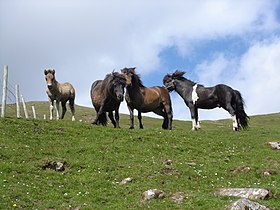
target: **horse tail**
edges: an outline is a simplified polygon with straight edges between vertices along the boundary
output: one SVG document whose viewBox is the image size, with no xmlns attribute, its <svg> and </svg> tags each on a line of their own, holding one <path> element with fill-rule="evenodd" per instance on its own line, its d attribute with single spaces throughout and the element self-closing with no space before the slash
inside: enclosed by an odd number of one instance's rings
<svg viewBox="0 0 280 210">
<path fill-rule="evenodd" d="M 234 90 L 234 97 L 236 105 L 235 108 L 237 109 L 235 109 L 237 120 L 240 124 L 243 129 L 244 129 L 248 128 L 249 124 L 248 126 L 249 116 L 245 113 L 244 108 L 244 101 L 242 97 L 240 92 L 236 90 Z"/>
</svg>

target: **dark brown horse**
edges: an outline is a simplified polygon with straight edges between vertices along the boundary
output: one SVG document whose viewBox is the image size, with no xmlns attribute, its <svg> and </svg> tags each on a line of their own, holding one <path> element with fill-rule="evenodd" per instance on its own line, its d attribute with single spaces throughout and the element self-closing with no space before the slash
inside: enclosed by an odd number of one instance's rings
<svg viewBox="0 0 280 210">
<path fill-rule="evenodd" d="M 149 112 L 153 112 L 159 115 L 164 117 L 164 122 L 163 120 L 162 128 L 172 130 L 172 107 L 169 93 L 166 88 L 157 86 L 148 88 L 144 86 L 140 78 L 136 73 L 134 68 L 125 68 L 120 71 L 125 75 L 126 81 L 126 93 L 125 97 L 130 114 L 130 128 L 133 129 L 134 127 L 134 116 L 133 112 L 136 108 L 138 111 L 139 127 L 143 129 L 142 118 L 141 113 Z"/>
<path fill-rule="evenodd" d="M 174 90 L 184 99 L 185 104 L 189 107 L 193 124 L 192 126 L 192 130 L 196 130 L 200 128 L 198 117 L 198 109 L 212 109 L 217 107 L 221 107 L 230 113 L 233 121 L 233 130 L 236 131 L 241 127 L 245 129 L 248 127 L 248 122 L 249 118 L 244 110 L 244 102 L 242 97 L 239 91 L 233 89 L 227 85 L 221 84 L 211 87 L 205 87 L 183 77 L 185 73 L 184 71 L 180 71 L 176 70 L 173 74 L 168 74 L 163 78 L 163 82 L 170 92 Z"/>
<path fill-rule="evenodd" d="M 66 111 L 66 102 L 69 101 L 69 105 L 72 113 L 72 121 L 76 120 L 75 119 L 74 113 L 75 114 L 74 102 L 75 98 L 75 90 L 73 86 L 69 83 L 68 82 L 64 83 L 59 83 L 55 78 L 55 70 L 53 69 L 46 69 L 44 72 L 47 85 L 48 89 L 46 90 L 49 99 L 50 105 L 50 120 L 54 119 L 53 118 L 53 113 L 54 101 L 56 101 L 56 107 L 55 105 L 56 113 L 56 118 L 59 119 L 59 104 L 61 101 L 62 108 L 62 112 L 61 119 L 63 119 Z"/>
<path fill-rule="evenodd" d="M 92 124 L 101 124 L 105 126 L 107 125 L 107 120 L 106 111 L 110 119 L 115 128 L 119 128 L 119 108 L 120 104 L 123 100 L 124 96 L 124 88 L 126 84 L 126 80 L 122 74 L 116 72 L 110 73 L 112 74 L 107 74 L 104 80 L 98 80 L 93 83 L 91 87 L 90 96 L 91 94 L 92 103 L 96 111 L 97 115 Z M 114 120 L 113 111 L 115 111 L 115 118 Z"/>
</svg>

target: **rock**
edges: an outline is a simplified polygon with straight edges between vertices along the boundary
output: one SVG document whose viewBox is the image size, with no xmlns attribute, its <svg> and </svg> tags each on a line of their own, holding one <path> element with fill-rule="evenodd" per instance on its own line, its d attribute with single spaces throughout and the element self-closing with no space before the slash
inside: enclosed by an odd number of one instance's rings
<svg viewBox="0 0 280 210">
<path fill-rule="evenodd" d="M 171 195 L 171 198 L 175 203 L 179 204 L 183 202 L 186 196 L 184 192 L 177 192 Z"/>
<path fill-rule="evenodd" d="M 133 179 L 129 177 L 124 179 L 120 182 L 115 182 L 119 185 L 123 185 L 127 183 L 132 181 Z"/>
<path fill-rule="evenodd" d="M 48 162 L 44 165 L 42 167 L 44 170 L 49 169 L 57 171 L 64 171 L 65 169 L 66 162 L 63 163 L 59 161 L 58 162 L 54 161 L 55 162 Z"/>
<path fill-rule="evenodd" d="M 147 201 L 153 198 L 154 198 L 158 199 L 157 198 L 161 199 L 165 197 L 165 193 L 161 190 L 155 189 L 150 189 L 148 190 L 144 192 L 143 192 L 141 197 L 142 201 Z"/>
<path fill-rule="evenodd" d="M 272 196 L 272 194 L 269 190 L 261 188 L 221 188 L 223 189 L 219 189 L 215 194 L 221 196 L 233 196 L 238 197 L 251 199 L 255 200 L 260 199 L 266 199 Z"/>
<path fill-rule="evenodd" d="M 60 162 L 57 162 L 55 166 L 55 170 L 58 171 L 64 171 L 65 170 L 64 163 Z"/>
<path fill-rule="evenodd" d="M 167 166 L 172 165 L 173 161 L 169 159 L 167 159 L 163 161 L 163 164 Z"/>
<path fill-rule="evenodd" d="M 280 142 L 270 142 L 268 143 L 272 146 L 271 147 L 275 149 L 280 150 Z"/>
<path fill-rule="evenodd" d="M 242 199 L 240 199 L 236 201 L 229 205 L 228 210 L 268 210 L 270 209 L 260 204 L 249 200 L 245 198 Z"/>
<path fill-rule="evenodd" d="M 248 166 L 240 166 L 238 167 L 233 170 L 230 170 L 234 173 L 246 173 L 250 171 L 252 169 Z"/>
<path fill-rule="evenodd" d="M 263 171 L 263 175 L 266 176 L 271 176 L 277 174 L 277 171 L 272 169 L 266 169 Z"/>
</svg>

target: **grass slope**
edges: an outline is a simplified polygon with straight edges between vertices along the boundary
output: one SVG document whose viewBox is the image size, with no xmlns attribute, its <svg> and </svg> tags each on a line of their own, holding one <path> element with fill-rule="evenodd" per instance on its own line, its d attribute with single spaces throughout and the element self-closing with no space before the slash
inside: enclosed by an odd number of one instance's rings
<svg viewBox="0 0 280 210">
<path fill-rule="evenodd" d="M 191 132 L 191 122 L 174 121 L 174 128 L 171 132 L 160 129 L 162 120 L 150 118 L 143 118 L 145 129 L 128 130 L 129 121 L 127 116 L 121 115 L 121 130 L 110 127 L 93 126 L 88 123 L 95 111 L 82 107 L 77 107 L 77 119 L 82 121 L 71 122 L 69 112 L 64 121 L 43 121 L 41 116 L 48 108 L 48 104 L 44 102 L 34 102 L 38 113 L 38 119 L 15 119 L 10 112 L 7 117 L 0 120 L 0 186 L 0 209 L 72 209 L 76 208 L 85 209 L 213 209 L 223 209 L 236 198 L 220 197 L 213 195 L 217 189 L 223 187 L 260 187 L 270 189 L 273 193 L 273 197 L 267 200 L 257 201 L 272 209 L 279 209 L 279 200 L 280 166 L 279 151 L 271 149 L 266 142 L 273 141 L 280 141 L 280 133 L 279 129 L 280 119 L 280 114 L 257 116 L 251 116 L 249 130 L 232 133 L 231 128 L 231 121 L 227 120 L 202 122 L 202 129 L 197 132 Z M 166 193 L 166 198 L 150 200 L 149 202 L 141 202 L 141 195 L 144 191 L 155 188 L 162 190 Z M 66 162 L 66 170 L 62 172 L 42 168 L 48 163 L 55 161 Z M 184 192 L 186 198 L 180 205 L 171 200 L 171 195 L 177 192 Z M 115 183 L 127 177 L 133 178 L 132 182 L 120 186 Z M 162 163 L 167 159 L 172 160 L 172 165 L 167 166 Z M 272 176 L 264 176 L 263 172 L 268 170 L 272 172 Z M 250 167 L 250 171 L 242 170 L 243 167 Z"/>
</svg>

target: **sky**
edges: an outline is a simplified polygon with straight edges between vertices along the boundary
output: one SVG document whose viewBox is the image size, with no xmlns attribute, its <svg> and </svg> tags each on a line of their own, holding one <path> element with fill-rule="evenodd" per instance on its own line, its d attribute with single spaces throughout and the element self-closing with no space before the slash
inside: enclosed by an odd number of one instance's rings
<svg viewBox="0 0 280 210">
<path fill-rule="evenodd" d="M 73 84 L 76 90 L 76 104 L 92 107 L 89 91 L 92 83 L 98 79 L 102 79 L 113 70 L 117 71 L 125 67 L 135 67 L 146 87 L 162 85 L 162 79 L 167 73 L 171 73 L 178 69 L 186 72 L 185 77 L 204 86 L 213 86 L 217 84 L 226 84 L 240 91 L 246 104 L 245 109 L 248 115 L 253 115 L 275 113 L 280 111 L 280 83 L 280 1 L 276 0 L 166 0 L 157 1 L 145 0 L 29 0 L 0 0 L 0 78 L 6 63 L 9 67 L 9 83 L 12 90 L 15 84 L 19 84 L 20 90 L 26 101 L 47 101 L 46 86 L 44 75 L 44 69 L 53 67 L 56 71 L 56 79 L 60 82 L 69 82 Z M 174 119 L 190 120 L 190 113 L 183 101 L 175 91 L 171 95 Z M 231 117 L 225 110 L 217 108 L 213 110 L 199 110 L 200 119 L 216 120 Z M 124 101 L 120 108 L 120 113 L 129 113 Z"/>
</svg>

